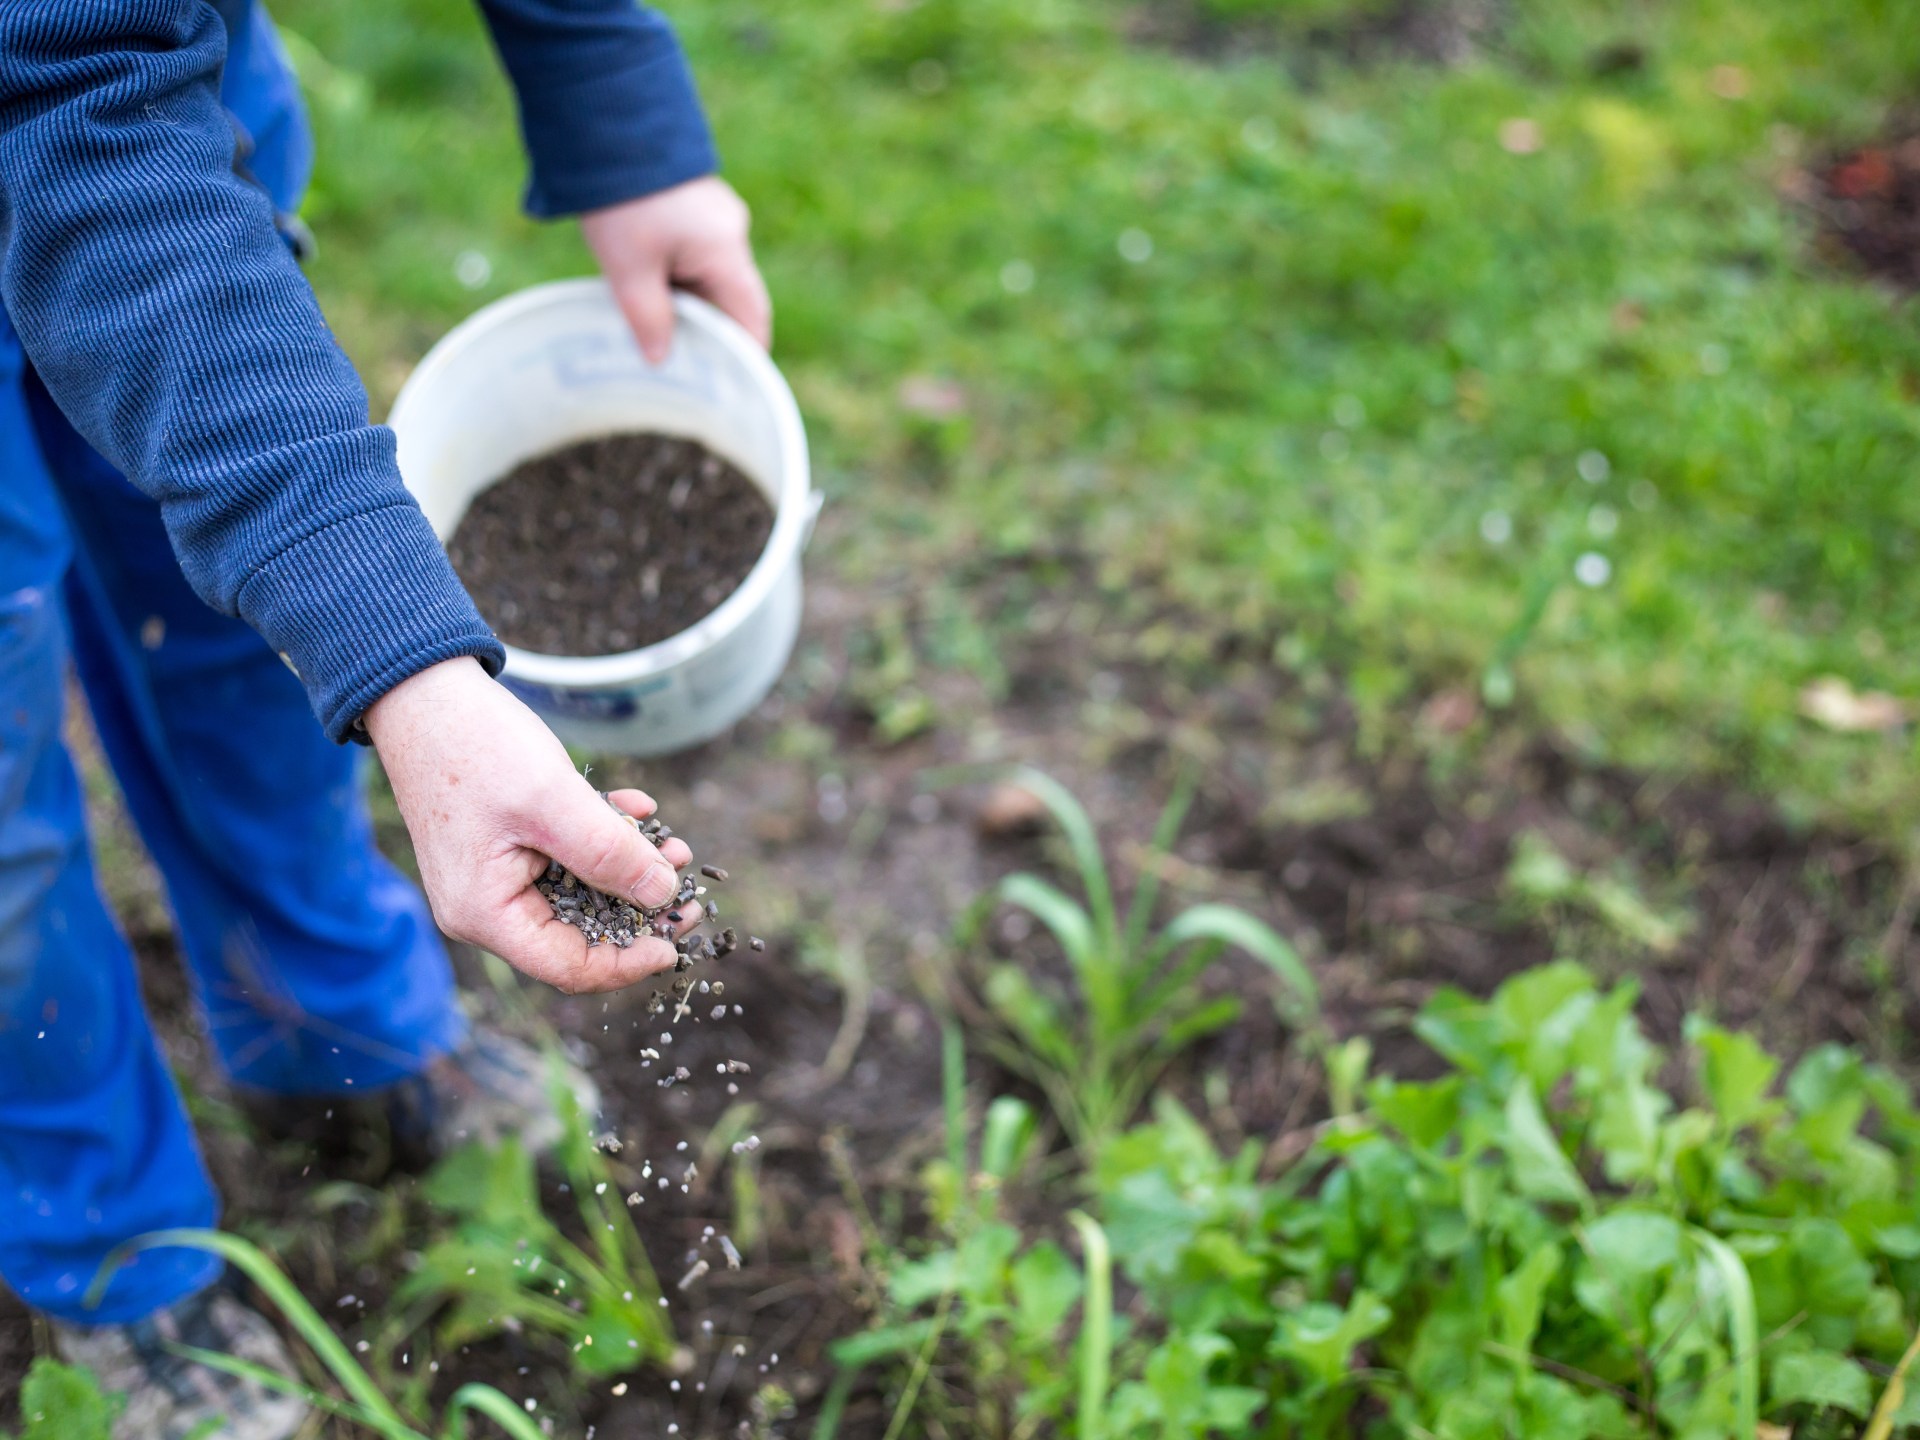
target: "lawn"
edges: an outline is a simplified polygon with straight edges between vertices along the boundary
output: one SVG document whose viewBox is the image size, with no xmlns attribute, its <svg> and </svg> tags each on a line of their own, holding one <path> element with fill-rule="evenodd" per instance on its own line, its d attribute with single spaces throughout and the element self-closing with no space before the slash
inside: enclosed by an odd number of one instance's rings
<svg viewBox="0 0 1920 1440">
<path fill-rule="evenodd" d="M 1920 591 L 1907 582 L 1920 515 L 1920 342 L 1907 304 L 1829 261 L 1796 177 L 1881 127 L 1920 69 L 1920 24 L 1889 4 L 1501 5 L 1475 59 L 1440 68 L 1378 40 L 1349 68 L 1312 27 L 1364 27 L 1370 8 L 1212 2 L 1269 19 L 1269 37 L 1216 64 L 1128 40 L 1139 13 L 1077 3 L 722 4 L 677 16 L 706 87 L 729 175 L 757 209 L 759 246 L 779 305 L 779 357 L 801 394 L 830 494 L 864 518 L 847 543 L 862 571 L 909 573 L 924 560 L 1082 545 L 1109 574 L 1155 583 L 1296 671 L 1329 666 L 1376 723 L 1433 690 L 1459 685 L 1517 707 L 1597 759 L 1727 779 L 1773 797 L 1789 815 L 1903 839 L 1920 815 L 1909 733 L 1834 736 L 1800 718 L 1797 696 L 1822 675 L 1898 696 L 1920 694 Z M 478 301 L 587 266 L 572 232 L 516 219 L 510 100 L 462 0 L 283 7 L 314 96 L 323 161 L 310 212 L 326 243 L 314 277 L 346 344 L 385 399 L 425 344 Z M 455 261 L 484 255 L 485 283 L 463 287 Z"/>
<path fill-rule="evenodd" d="M 668 764 L 588 756 L 603 783 L 643 783 L 700 853 L 730 868 L 729 909 L 770 941 L 727 971 L 729 1003 L 661 1038 L 642 997 L 536 997 L 467 956 L 474 1005 L 574 1050 L 612 1097 L 620 1146 L 535 1180 L 510 1148 L 410 1182 L 353 1145 L 318 1178 L 312 1146 L 258 1136 L 212 1072 L 167 959 L 166 922 L 96 771 L 113 889 L 239 1232 L 262 1244 L 422 1434 L 464 1380 L 496 1385 L 551 1435 L 923 1436 L 1843 1437 L 1920 1426 L 1901 1390 L 1920 1318 L 1920 1000 L 1906 973 L 1920 891 L 1919 711 L 1920 339 L 1913 298 L 1859 268 L 1829 229 L 1833 163 L 1915 129 L 1920 23 L 1892 0 L 1611 5 L 1570 0 L 717 0 L 676 13 L 777 302 L 776 356 L 801 401 L 828 505 L 809 558 L 808 626 L 781 690 L 732 736 Z M 314 284 L 381 410 L 437 335 L 490 298 L 590 267 L 573 229 L 522 219 L 512 103 L 467 0 L 284 0 L 276 9 L 315 112 Z M 645 1343 L 648 1368 L 606 1358 L 619 1336 Z"/>
</svg>

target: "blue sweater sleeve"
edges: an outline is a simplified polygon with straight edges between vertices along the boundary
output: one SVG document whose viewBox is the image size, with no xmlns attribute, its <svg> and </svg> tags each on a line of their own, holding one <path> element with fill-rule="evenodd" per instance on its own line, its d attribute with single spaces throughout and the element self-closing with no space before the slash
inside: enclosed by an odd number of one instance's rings
<svg viewBox="0 0 1920 1440">
<path fill-rule="evenodd" d="M 225 34 L 213 8 L 199 0 L 37 0 L 0 4 L 0 298 L 52 397 L 84 437 L 158 503 L 187 578 L 209 605 L 247 621 L 290 660 L 329 734 L 343 738 L 366 707 L 403 678 L 442 659 L 471 654 L 497 672 L 505 655 L 463 590 L 396 468 L 392 432 L 369 424 L 365 391 L 328 330 L 309 287 L 274 229 L 268 198 L 233 174 L 234 133 L 217 97 Z"/>
<path fill-rule="evenodd" d="M 575 214 L 649 194 L 715 171 L 718 161 L 687 63 L 671 28 L 661 16 L 630 0 L 478 0 L 519 100 L 522 129 L 532 168 L 525 207 L 539 218 Z"/>
</svg>

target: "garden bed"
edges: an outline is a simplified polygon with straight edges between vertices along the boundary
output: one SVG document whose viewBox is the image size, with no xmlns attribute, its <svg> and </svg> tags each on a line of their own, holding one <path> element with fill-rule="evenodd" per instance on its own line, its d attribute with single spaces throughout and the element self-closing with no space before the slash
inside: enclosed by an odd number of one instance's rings
<svg viewBox="0 0 1920 1440">
<path fill-rule="evenodd" d="M 1181 756 L 1199 767 L 1197 803 L 1162 877 L 1175 900 L 1224 899 L 1277 926 L 1312 964 L 1336 1035 L 1370 1034 L 1383 1069 L 1412 1077 L 1432 1073 L 1433 1055 L 1406 1029 L 1410 1013 L 1442 983 L 1484 995 L 1510 974 L 1572 951 L 1604 973 L 1641 978 L 1643 1021 L 1666 1043 L 1696 1009 L 1756 1031 L 1788 1055 L 1833 1038 L 1899 1064 L 1916 1009 L 1897 976 L 1914 900 L 1876 848 L 1841 836 L 1794 834 L 1753 799 L 1586 766 L 1563 747 L 1486 716 L 1466 694 L 1433 696 L 1384 747 L 1370 745 L 1329 677 L 1291 674 L 1264 660 L 1269 642 L 1214 634 L 1149 597 L 1100 593 L 1071 555 L 972 576 L 971 612 L 1005 671 L 918 662 L 909 680 L 876 684 L 876 654 L 931 648 L 931 626 L 907 598 L 817 584 L 802 654 L 780 697 L 727 738 L 687 756 L 672 775 L 612 759 L 595 767 L 602 784 L 641 779 L 705 857 L 730 866 L 729 913 L 753 917 L 770 949 L 719 961 L 742 1015 L 676 1026 L 671 1057 L 700 1079 L 666 1089 L 639 1051 L 660 1027 L 639 996 L 549 997 L 541 1008 L 606 1089 L 622 1143 L 613 1172 L 638 1188 L 639 1166 L 697 1155 L 731 1105 L 748 1102 L 763 1233 L 739 1272 L 714 1271 L 683 1294 L 672 1289 L 706 1226 L 738 1227 L 731 1167 L 706 1167 L 689 1191 L 650 1189 L 635 1214 L 695 1362 L 676 1392 L 659 1376 L 577 1383 L 552 1345 L 509 1335 L 443 1358 L 442 1386 L 483 1378 L 555 1419 L 558 1432 L 722 1434 L 769 1424 L 763 1385 L 781 1385 L 803 1419 L 772 1429 L 801 1435 L 833 1374 L 827 1343 L 866 1324 L 879 1292 L 873 1247 L 918 1233 L 917 1171 L 942 1151 L 938 1016 L 957 988 L 948 940 L 956 915 L 1004 873 L 1051 866 L 1051 842 L 977 775 L 943 768 L 982 759 L 1032 762 L 1070 786 L 1092 810 L 1122 876 L 1131 870 Z M 315 1154 L 296 1145 L 260 1145 L 208 1070 L 163 934 L 139 933 L 162 1034 L 201 1094 L 197 1109 L 233 1225 L 270 1242 L 306 1293 L 352 1339 L 370 1333 L 412 1234 L 377 1236 L 377 1206 L 316 1207 Z M 1168 1082 L 1228 1138 L 1282 1138 L 1326 1113 L 1311 1067 L 1265 1002 L 1271 975 L 1236 963 L 1213 976 L 1253 996 L 1242 1020 L 1193 1051 Z M 1058 962 L 1048 944 L 1002 917 L 987 944 L 1045 977 Z M 30 1353 L 25 1320 L 0 1311 L 0 1391 Z M 877 1436 L 889 1413 L 880 1396 L 856 1389 L 839 1433 Z M 914 692 L 939 719 L 898 739 L 881 724 Z M 1559 888 L 1515 877 L 1519 850 L 1561 858 Z M 970 1069 L 979 1098 L 1020 1087 L 977 1053 Z M 729 1059 L 751 1065 L 735 1096 L 712 1073 Z M 518 1004 L 477 983 L 477 1003 L 513 1019 Z"/>
</svg>

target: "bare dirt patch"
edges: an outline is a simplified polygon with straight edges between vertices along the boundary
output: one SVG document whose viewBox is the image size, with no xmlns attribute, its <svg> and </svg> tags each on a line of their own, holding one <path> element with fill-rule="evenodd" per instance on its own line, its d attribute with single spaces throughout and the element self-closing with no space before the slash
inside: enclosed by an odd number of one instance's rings
<svg viewBox="0 0 1920 1440">
<path fill-rule="evenodd" d="M 1906 290 L 1920 289 L 1920 112 L 1909 111 L 1898 118 L 1878 140 L 1831 157 L 1807 182 L 1829 239 L 1829 245 L 1850 258 L 1853 264 Z"/>
</svg>

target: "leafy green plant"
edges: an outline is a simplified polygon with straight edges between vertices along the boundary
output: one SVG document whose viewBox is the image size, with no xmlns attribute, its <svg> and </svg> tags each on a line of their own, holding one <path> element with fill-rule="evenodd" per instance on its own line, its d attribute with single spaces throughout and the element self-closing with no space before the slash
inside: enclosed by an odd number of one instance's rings
<svg viewBox="0 0 1920 1440">
<path fill-rule="evenodd" d="M 488 1418 L 513 1440 L 544 1440 L 544 1432 L 519 1405 L 494 1387 L 471 1383 L 461 1386 L 448 1398 L 440 1424 L 424 1432 L 408 1420 L 269 1256 L 242 1237 L 211 1230 L 177 1229 L 150 1233 L 117 1249 L 103 1265 L 92 1291 L 97 1295 L 114 1269 L 132 1254 L 142 1249 L 181 1247 L 199 1249 L 217 1255 L 242 1272 L 273 1303 L 346 1394 L 344 1401 L 249 1361 L 176 1342 L 167 1342 L 172 1352 L 207 1367 L 252 1380 L 277 1391 L 298 1395 L 314 1408 L 361 1427 L 387 1440 L 466 1440 L 469 1415 Z M 87 1398 L 66 1375 L 58 1377 L 60 1399 Z M 44 1432 L 49 1440 L 89 1440 L 88 1432 L 59 1429 Z M 82 1419 L 97 1420 L 98 1410 L 78 1410 Z M 41 1433 L 30 1429 L 26 1435 L 38 1440 Z"/>
<path fill-rule="evenodd" d="M 980 1433 L 1130 1437 L 1273 1436 L 1342 1440 L 1373 1415 L 1391 1434 L 1464 1440 L 1758 1436 L 1767 1422 L 1806 1437 L 1866 1433 L 1879 1440 L 1920 1423 L 1920 1404 L 1905 1389 L 1920 1320 L 1920 1112 L 1897 1077 L 1834 1045 L 1814 1050 L 1787 1072 L 1750 1037 L 1696 1018 L 1686 1029 L 1686 1086 L 1662 1085 L 1676 1070 L 1634 1019 L 1635 986 L 1601 987 L 1582 966 L 1562 962 L 1516 976 L 1485 1001 L 1443 990 L 1415 1023 L 1449 1068 L 1430 1082 L 1354 1075 L 1355 1107 L 1324 1121 L 1306 1153 L 1272 1173 L 1261 1141 L 1224 1153 L 1203 1125 L 1167 1095 L 1156 1096 L 1152 1119 L 1111 1139 L 1092 1165 L 1089 1208 L 1133 1298 L 1124 1322 L 1094 1301 L 1095 1246 L 1083 1277 L 1044 1228 L 1017 1226 L 985 1165 L 968 1185 L 930 1166 L 928 1201 L 948 1243 L 892 1270 L 889 1314 L 840 1353 L 870 1363 L 946 1346 L 969 1412 L 983 1417 Z M 1084 1387 L 1097 1355 L 1110 1367 L 1091 1406 Z M 1365 1050 L 1343 1046 L 1342 1063 L 1358 1067 Z"/>
<path fill-rule="evenodd" d="M 1416 1026 L 1453 1069 L 1429 1083 L 1374 1078 L 1364 1112 L 1334 1123 L 1294 1171 L 1264 1181 L 1255 1149 L 1223 1157 L 1196 1122 L 1170 1102 L 1103 1153 L 1096 1189 L 1117 1253 L 1167 1329 L 1139 1363 L 1143 1374 L 1171 1346 L 1202 1347 L 1207 1385 L 1244 1393 L 1265 1425 L 1303 1436 L 1343 1434 L 1363 1396 L 1374 1396 L 1404 1433 L 1455 1436 L 1752 1436 L 1761 1417 L 1795 1421 L 1823 1412 L 1864 1420 L 1872 1404 L 1872 1370 L 1899 1359 L 1920 1314 L 1920 1116 L 1894 1077 L 1833 1046 L 1810 1053 L 1773 1094 L 1780 1066 L 1749 1037 L 1696 1020 L 1687 1033 L 1696 1102 L 1687 1105 L 1657 1083 L 1665 1060 L 1633 1019 L 1634 986 L 1602 990 L 1582 967 L 1563 962 L 1515 977 L 1486 1002 L 1442 991 Z"/>
<path fill-rule="evenodd" d="M 1037 1118 L 1025 1101 L 1002 1095 L 987 1105 L 979 1130 L 977 1164 L 971 1164 L 959 1032 L 949 1029 L 945 1049 L 947 1155 L 926 1165 L 922 1178 L 927 1205 L 941 1243 L 918 1259 L 888 1252 L 874 1258 L 888 1271 L 886 1316 L 872 1329 L 836 1342 L 832 1353 L 841 1370 L 815 1431 L 815 1440 L 831 1440 L 846 1394 L 861 1371 L 875 1366 L 899 1376 L 888 1435 L 899 1434 L 923 1402 L 923 1386 L 938 1355 L 963 1355 L 965 1399 L 957 1404 L 943 1391 L 923 1403 L 978 1435 L 1025 1434 L 1075 1415 L 1081 1436 L 1102 1435 L 1114 1329 L 1111 1259 L 1104 1232 L 1093 1218 L 1076 1210 L 1068 1216 L 1085 1256 L 1084 1271 L 1053 1238 L 1025 1244 L 1021 1230 L 1004 1209 L 1004 1192 L 1029 1168 L 1038 1136 Z M 1068 1365 L 1062 1366 L 1061 1339 L 1077 1309 L 1081 1318 Z"/>
<path fill-rule="evenodd" d="M 122 1407 L 121 1397 L 103 1395 L 92 1371 L 43 1357 L 36 1359 L 24 1380 L 19 1399 L 24 1426 L 17 1440 L 111 1440 L 112 1422 Z"/>
<path fill-rule="evenodd" d="M 1067 988 L 1055 987 L 1023 964 L 1002 960 L 986 968 L 984 997 L 1003 1030 L 983 1038 L 998 1060 L 1038 1084 L 1070 1137 L 1082 1149 L 1093 1150 L 1136 1113 L 1143 1097 L 1183 1050 L 1238 1018 L 1243 1004 L 1237 995 L 1206 996 L 1198 985 L 1205 972 L 1232 946 L 1270 967 L 1281 983 L 1278 1002 L 1283 1014 L 1316 1041 L 1320 1033 L 1317 987 L 1292 947 L 1268 925 L 1230 906 L 1202 903 L 1183 910 L 1157 932 L 1153 928 L 1160 887 L 1160 865 L 1169 854 L 1192 794 L 1183 782 L 1159 818 L 1129 906 L 1122 914 L 1091 819 L 1068 790 L 1043 773 L 1023 768 L 1014 780 L 1044 803 L 1063 837 L 1081 893 L 1077 900 L 1043 877 L 1023 872 L 1004 879 L 991 898 L 1031 914 L 1058 942 L 1067 964 Z"/>
<path fill-rule="evenodd" d="M 436 1316 L 435 1333 L 442 1348 L 501 1332 L 509 1323 L 557 1337 L 571 1349 L 574 1367 L 587 1376 L 606 1377 L 669 1361 L 679 1349 L 661 1303 L 662 1290 L 601 1152 L 592 1141 L 571 1092 L 556 1076 L 554 1095 L 563 1119 L 558 1161 L 578 1206 L 586 1242 L 576 1245 L 541 1208 L 534 1160 L 512 1136 L 493 1146 L 469 1145 L 447 1157 L 427 1176 L 420 1192 L 446 1229 L 395 1290 L 396 1334 L 406 1335 Z"/>
</svg>

